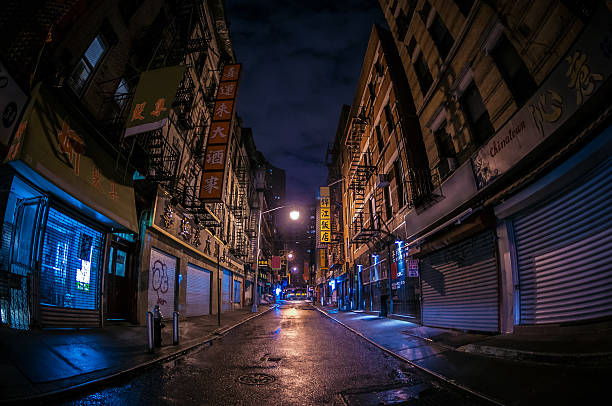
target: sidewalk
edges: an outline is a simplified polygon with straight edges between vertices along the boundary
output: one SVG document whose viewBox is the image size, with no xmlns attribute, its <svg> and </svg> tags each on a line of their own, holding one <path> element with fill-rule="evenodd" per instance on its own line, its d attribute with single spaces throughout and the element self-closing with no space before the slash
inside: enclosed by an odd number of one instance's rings
<svg viewBox="0 0 612 406">
<path fill-rule="evenodd" d="M 588 333 L 578 328 L 559 328 L 540 335 L 521 331 L 514 334 L 494 335 L 466 333 L 461 331 L 423 326 L 409 321 L 395 318 L 383 318 L 363 312 L 340 312 L 334 307 L 316 305 L 318 310 L 388 352 L 451 383 L 480 395 L 496 403 L 514 405 L 549 404 L 585 404 L 586 399 L 602 399 L 607 397 L 607 391 L 612 374 L 612 327 L 609 322 L 594 328 L 590 327 Z"/>
<path fill-rule="evenodd" d="M 221 327 L 218 326 L 217 315 L 194 317 L 179 322 L 179 346 L 172 345 L 172 319 L 165 321 L 162 337 L 162 348 L 156 348 L 153 354 L 147 353 L 147 336 L 146 327 L 136 326 L 110 326 L 102 328 L 73 330 L 68 329 L 20 331 L 0 328 L 0 403 L 8 402 L 32 400 L 80 388 L 86 385 L 97 383 L 146 367 L 154 363 L 166 360 L 222 336 L 230 330 L 252 318 L 259 316 L 271 310 L 277 306 L 261 304 L 257 314 L 253 314 L 250 307 L 221 314 Z"/>
</svg>

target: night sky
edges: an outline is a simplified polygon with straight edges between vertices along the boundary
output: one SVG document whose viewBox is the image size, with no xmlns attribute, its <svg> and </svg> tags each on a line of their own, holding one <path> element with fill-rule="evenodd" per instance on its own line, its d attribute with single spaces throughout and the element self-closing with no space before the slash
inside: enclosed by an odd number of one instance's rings
<svg viewBox="0 0 612 406">
<path fill-rule="evenodd" d="M 328 143 L 333 142 L 342 105 L 352 103 L 373 23 L 387 27 L 378 0 L 349 0 L 341 1 L 319 0 L 225 0 L 226 15 L 230 25 L 230 32 L 238 62 L 244 64 L 238 100 L 238 114 L 243 118 L 243 126 L 252 128 L 256 146 L 273 165 L 285 170 L 287 177 L 287 203 L 309 202 L 316 196 L 319 186 L 324 186 L 326 179 L 325 155 Z"/>
</svg>

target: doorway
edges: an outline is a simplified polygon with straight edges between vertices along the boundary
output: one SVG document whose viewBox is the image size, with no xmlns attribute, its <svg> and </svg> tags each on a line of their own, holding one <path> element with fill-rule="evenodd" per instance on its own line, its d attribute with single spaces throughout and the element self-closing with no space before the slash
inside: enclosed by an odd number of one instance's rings
<svg viewBox="0 0 612 406">
<path fill-rule="evenodd" d="M 133 291 L 132 258 L 130 246 L 112 241 L 110 247 L 109 254 L 108 267 L 105 281 L 107 304 L 107 309 L 106 316 L 107 320 L 122 320 L 131 321 L 133 317 L 133 306 L 134 298 Z"/>
</svg>

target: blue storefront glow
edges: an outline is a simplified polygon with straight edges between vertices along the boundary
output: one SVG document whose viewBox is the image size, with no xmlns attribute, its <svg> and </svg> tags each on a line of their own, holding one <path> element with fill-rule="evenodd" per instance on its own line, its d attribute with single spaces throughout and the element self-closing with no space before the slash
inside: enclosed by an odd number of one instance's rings
<svg viewBox="0 0 612 406">
<path fill-rule="evenodd" d="M 282 291 L 280 287 L 277 287 L 275 291 L 276 295 L 279 296 L 281 292 Z"/>
<path fill-rule="evenodd" d="M 68 308 L 87 309 L 98 309 L 98 288 L 104 237 L 103 233 L 89 227 L 75 219 L 60 212 L 50 207 L 47 221 L 42 254 L 40 290 L 42 304 Z"/>
<path fill-rule="evenodd" d="M 335 279 L 333 279 L 329 282 L 329 286 L 330 286 L 332 291 L 334 291 L 336 288 L 336 283 Z"/>
<path fill-rule="evenodd" d="M 406 266 L 403 253 L 403 241 L 396 241 L 397 247 L 396 252 L 397 274 L 397 278 L 399 279 L 404 277 L 405 273 Z"/>
</svg>

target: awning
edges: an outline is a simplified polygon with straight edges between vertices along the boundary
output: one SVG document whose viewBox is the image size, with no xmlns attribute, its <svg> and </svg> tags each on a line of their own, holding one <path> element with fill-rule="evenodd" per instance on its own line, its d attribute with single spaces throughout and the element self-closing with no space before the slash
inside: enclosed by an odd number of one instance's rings
<svg viewBox="0 0 612 406">
<path fill-rule="evenodd" d="M 51 90 L 39 84 L 32 92 L 30 100 L 9 150 L 5 162 L 9 162 L 21 174 L 48 192 L 106 225 L 118 231 L 138 232 L 138 223 L 131 177 L 124 181 L 121 174 L 115 172 L 115 160 L 92 134 L 93 129 L 79 117 L 69 111 L 66 106 Z"/>
</svg>

